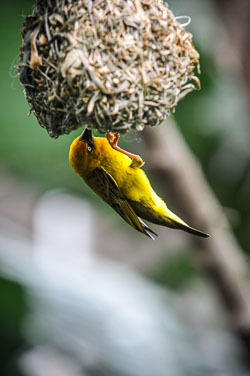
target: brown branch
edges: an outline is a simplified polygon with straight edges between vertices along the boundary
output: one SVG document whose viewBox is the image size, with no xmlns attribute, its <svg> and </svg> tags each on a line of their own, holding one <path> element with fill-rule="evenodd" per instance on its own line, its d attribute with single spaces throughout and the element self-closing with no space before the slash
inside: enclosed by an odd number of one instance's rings
<svg viewBox="0 0 250 376">
<path fill-rule="evenodd" d="M 152 173 L 160 178 L 158 182 L 162 182 L 162 189 L 164 196 L 172 199 L 172 209 L 180 207 L 181 212 L 179 214 L 193 226 L 211 234 L 211 238 L 205 239 L 193 237 L 194 247 L 194 256 L 197 263 L 214 285 L 222 301 L 231 328 L 241 339 L 248 354 L 250 353 L 250 297 L 247 276 L 247 267 L 244 255 L 232 233 L 227 219 L 218 201 L 209 186 L 198 162 L 187 146 L 180 133 L 173 123 L 168 120 L 157 129 L 145 129 L 144 138 L 146 146 L 146 158 L 148 167 L 152 168 Z"/>
</svg>

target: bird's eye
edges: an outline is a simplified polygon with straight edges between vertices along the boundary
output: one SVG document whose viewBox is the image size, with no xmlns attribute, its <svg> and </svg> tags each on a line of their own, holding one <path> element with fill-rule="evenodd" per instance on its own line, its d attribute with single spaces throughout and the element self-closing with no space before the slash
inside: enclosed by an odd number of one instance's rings
<svg viewBox="0 0 250 376">
<path fill-rule="evenodd" d="M 92 152 L 92 148 L 93 149 L 90 145 L 89 147 L 88 145 L 87 150 L 89 153 Z"/>
</svg>

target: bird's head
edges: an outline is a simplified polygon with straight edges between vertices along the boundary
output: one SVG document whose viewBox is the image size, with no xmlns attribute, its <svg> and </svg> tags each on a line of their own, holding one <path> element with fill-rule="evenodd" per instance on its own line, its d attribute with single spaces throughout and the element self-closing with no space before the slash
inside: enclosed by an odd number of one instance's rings
<svg viewBox="0 0 250 376">
<path fill-rule="evenodd" d="M 69 158 L 72 168 L 78 173 L 83 176 L 85 175 L 93 169 L 99 164 L 99 159 L 100 149 L 96 141 L 97 139 L 92 135 L 92 131 L 86 127 L 80 136 L 75 139 L 71 145 L 69 154 Z"/>
<path fill-rule="evenodd" d="M 91 129 L 89 129 L 86 127 L 82 133 L 79 138 L 79 142 L 82 143 L 82 147 L 84 148 L 85 153 L 92 153 L 94 146 L 94 141 Z"/>
</svg>

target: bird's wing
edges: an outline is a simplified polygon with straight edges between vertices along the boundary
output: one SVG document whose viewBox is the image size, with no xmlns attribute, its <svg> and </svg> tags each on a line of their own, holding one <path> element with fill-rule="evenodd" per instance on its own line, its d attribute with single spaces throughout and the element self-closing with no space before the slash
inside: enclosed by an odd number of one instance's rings
<svg viewBox="0 0 250 376">
<path fill-rule="evenodd" d="M 138 218 L 135 212 L 132 208 L 128 202 L 126 198 L 120 190 L 116 182 L 112 176 L 102 167 L 96 167 L 90 175 L 88 175 L 85 179 L 88 185 L 107 203 L 129 224 L 135 229 L 143 233 L 153 239 L 152 233 L 156 235 L 140 218 Z"/>
</svg>

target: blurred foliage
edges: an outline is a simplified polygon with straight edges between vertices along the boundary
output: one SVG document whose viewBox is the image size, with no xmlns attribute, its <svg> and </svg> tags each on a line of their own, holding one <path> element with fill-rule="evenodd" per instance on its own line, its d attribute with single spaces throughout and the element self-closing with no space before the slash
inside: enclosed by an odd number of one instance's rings
<svg viewBox="0 0 250 376">
<path fill-rule="evenodd" d="M 175 257 L 167 257 L 165 261 L 161 259 L 161 265 L 157 267 L 157 269 L 146 275 L 152 279 L 156 282 L 165 286 L 173 290 L 177 290 L 186 289 L 188 284 L 194 277 L 199 275 L 199 270 L 195 267 L 191 253 L 181 252 L 182 253 L 177 252 Z"/>
<path fill-rule="evenodd" d="M 16 353 L 20 351 L 20 349 L 24 347 L 24 340 L 21 333 L 21 324 L 27 310 L 25 295 L 23 288 L 18 284 L 1 277 L 0 280 L 0 308 L 1 306 L 0 315 L 0 365 L 1 375 L 16 375 L 15 365 L 13 361 Z"/>
<path fill-rule="evenodd" d="M 250 209 L 250 152 L 246 153 L 247 133 L 245 129 L 245 116 L 236 100 L 234 104 L 234 98 L 238 93 L 238 98 L 242 98 L 244 103 L 244 90 L 237 92 L 237 86 L 234 82 L 234 79 L 219 73 L 211 60 L 202 53 L 202 47 L 197 46 L 198 51 L 201 53 L 201 73 L 200 77 L 202 90 L 190 94 L 179 104 L 176 112 L 175 117 L 187 142 L 192 150 L 199 160 L 206 174 L 209 183 L 225 210 L 232 228 L 240 243 L 243 249 L 248 253 L 250 252 L 250 235 L 249 231 L 250 225 L 250 219 L 249 215 Z M 226 120 L 232 113 L 232 119 Z M 206 111 L 202 111 L 206 107 Z"/>
</svg>

